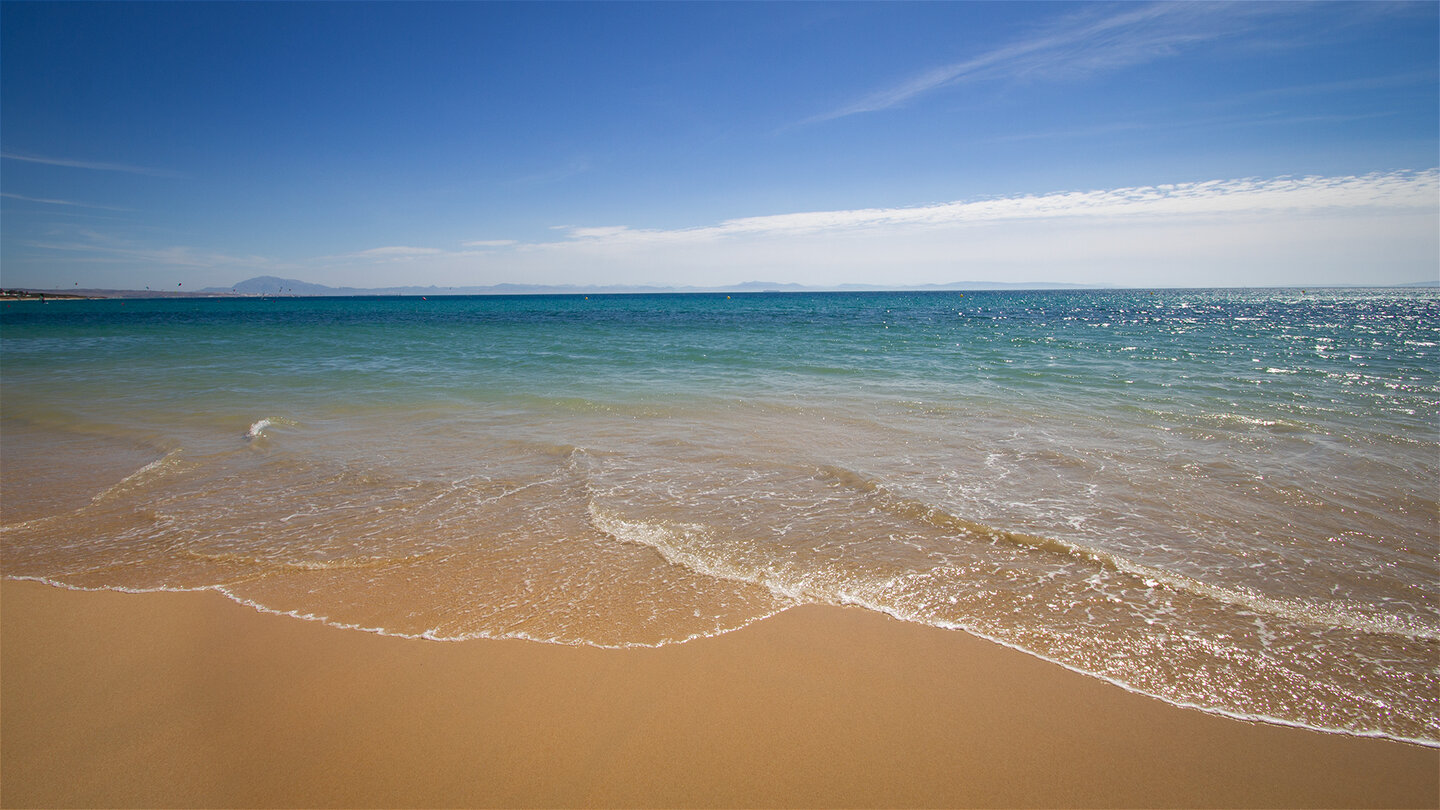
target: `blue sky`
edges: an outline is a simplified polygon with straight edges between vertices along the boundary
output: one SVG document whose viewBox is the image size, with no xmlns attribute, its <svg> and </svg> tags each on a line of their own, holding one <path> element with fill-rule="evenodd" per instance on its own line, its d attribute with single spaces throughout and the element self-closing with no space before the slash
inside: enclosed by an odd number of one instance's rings
<svg viewBox="0 0 1440 810">
<path fill-rule="evenodd" d="M 88 3 L 1 3 L 0 19 L 0 282 L 8 286 L 199 289 L 270 274 L 339 286 L 637 283 L 716 285 L 744 282 L 921 284 L 973 280 L 1180 286 L 1415 282 L 1440 276 L 1440 4 L 1432 3 Z"/>
</svg>

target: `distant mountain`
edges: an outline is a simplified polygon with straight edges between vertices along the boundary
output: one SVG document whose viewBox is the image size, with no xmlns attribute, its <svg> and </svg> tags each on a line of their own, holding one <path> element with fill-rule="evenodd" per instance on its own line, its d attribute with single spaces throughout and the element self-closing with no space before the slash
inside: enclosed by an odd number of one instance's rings
<svg viewBox="0 0 1440 810">
<path fill-rule="evenodd" d="M 242 295 L 276 296 L 283 295 L 324 296 L 328 295 L 351 294 L 347 292 L 341 292 L 334 288 L 293 279 L 286 279 L 273 276 L 260 276 L 240 282 L 228 289 L 220 288 L 207 288 L 201 292 L 212 293 L 232 293 Z"/>
<path fill-rule="evenodd" d="M 916 291 L 973 291 L 996 290 L 1063 290 L 1104 289 L 1113 288 L 1114 285 L 1058 283 L 1050 282 L 1006 282 L 962 281 L 939 284 L 914 285 L 902 287 L 879 285 L 846 284 L 831 288 L 840 291 L 874 291 L 893 290 Z"/>
<path fill-rule="evenodd" d="M 165 290 L 63 289 L 53 290 L 31 289 L 4 290 L 5 293 L 98 298 L 177 298 L 233 296 L 408 296 L 475 295 L 544 295 L 679 293 L 768 293 L 837 291 L 844 292 L 917 291 L 1058 290 L 1115 289 L 1115 285 L 1036 282 L 1008 282 L 964 281 L 939 284 L 901 286 L 896 285 L 848 284 L 827 286 L 761 281 L 749 281 L 732 285 L 711 287 L 642 285 L 547 285 L 504 283 L 486 286 L 440 287 L 435 285 L 379 288 L 334 287 L 272 276 L 260 276 L 240 282 L 228 288 L 212 287 L 196 291 Z M 1389 286 L 1389 289 L 1440 288 L 1440 279 Z M 1360 288 L 1366 285 L 1308 285 L 1308 289 L 1343 288 Z"/>
<path fill-rule="evenodd" d="M 455 287 L 419 286 L 373 288 L 333 287 L 298 280 L 267 276 L 261 276 L 242 281 L 229 288 L 207 288 L 202 292 L 214 294 L 232 294 L 250 296 L 392 296 L 415 295 L 472 295 L 600 292 L 663 292 L 672 289 L 664 287 L 618 286 L 533 285 L 506 283 L 488 286 Z"/>
<path fill-rule="evenodd" d="M 967 290 L 1068 289 L 1093 288 L 1097 285 L 1046 283 L 959 282 L 911 286 L 845 284 L 833 286 L 810 286 L 793 283 L 750 281 L 732 285 L 712 287 L 643 285 L 544 285 L 503 283 L 494 285 L 457 287 L 420 286 L 376 288 L 331 287 L 298 280 L 267 276 L 261 276 L 242 281 L 229 288 L 206 288 L 200 292 L 207 294 L 231 294 L 249 296 L 324 296 L 471 295 L 546 294 L 662 293 L 671 292 L 803 292 L 810 291 Z"/>
<path fill-rule="evenodd" d="M 750 281 L 722 288 L 714 288 L 718 292 L 767 292 L 790 291 L 797 292 L 819 289 L 795 283 L 784 283 L 760 281 Z"/>
</svg>

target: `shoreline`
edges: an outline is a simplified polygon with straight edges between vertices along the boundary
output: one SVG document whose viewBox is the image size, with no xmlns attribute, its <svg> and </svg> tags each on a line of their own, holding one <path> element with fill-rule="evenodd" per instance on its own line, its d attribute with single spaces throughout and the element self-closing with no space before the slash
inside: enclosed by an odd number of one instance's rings
<svg viewBox="0 0 1440 810">
<path fill-rule="evenodd" d="M 211 592 L 129 594 L 70 590 L 8 579 L 1 584 L 0 803 L 6 806 L 992 806 L 1440 807 L 1440 752 L 1417 745 L 1235 720 L 1163 703 L 966 634 L 905 623 L 860 608 L 798 607 L 728 634 L 661 648 L 607 650 L 510 640 L 439 642 L 380 636 L 254 611 Z"/>
<path fill-rule="evenodd" d="M 237 596 L 220 587 L 167 590 L 132 590 L 123 588 L 87 587 L 74 586 L 40 577 L 22 576 L 0 577 L 0 581 L 32 583 L 61 590 L 85 593 L 119 593 L 137 596 L 155 593 L 213 593 L 236 605 L 262 614 L 315 623 L 336 630 L 361 633 L 402 640 L 446 644 L 482 643 L 519 641 L 547 646 L 591 648 L 607 652 L 622 652 L 628 650 L 652 650 L 679 646 L 722 636 L 745 629 L 748 625 L 721 631 L 712 635 L 701 635 L 654 644 L 632 644 L 613 646 L 552 641 L 518 635 L 497 637 L 482 636 L 457 638 L 407 634 L 378 627 L 345 624 L 323 617 L 276 609 Z M 1440 744 L 1430 740 L 1395 736 L 1378 731 L 1363 732 L 1309 725 L 1296 721 L 1255 714 L 1245 714 L 1188 703 L 1180 703 L 1136 689 L 1122 682 L 1073 667 L 1065 663 L 988 636 L 956 627 L 931 626 L 913 622 L 878 609 L 855 605 L 840 606 L 816 603 L 805 603 L 753 620 L 757 623 L 796 608 L 853 610 L 885 616 L 902 625 L 917 624 L 922 627 L 961 634 L 972 639 L 1004 648 L 1085 678 L 1096 680 L 1137 696 L 1157 701 L 1182 711 L 1195 711 L 1216 717 L 1252 725 L 1281 727 L 1333 736 L 1376 740 L 1435 750 L 1440 757 Z"/>
</svg>

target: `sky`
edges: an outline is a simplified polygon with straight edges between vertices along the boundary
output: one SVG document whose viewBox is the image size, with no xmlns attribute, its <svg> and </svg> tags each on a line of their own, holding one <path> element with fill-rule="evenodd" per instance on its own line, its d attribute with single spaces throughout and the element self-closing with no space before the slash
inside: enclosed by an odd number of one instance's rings
<svg viewBox="0 0 1440 810">
<path fill-rule="evenodd" d="M 0 1 L 0 285 L 31 288 L 204 289 L 267 274 L 334 286 L 589 284 L 728 285 L 747 281 L 905 286 L 970 281 L 1082 283 L 1138 287 L 1396 284 L 1440 279 L 1440 3 L 971 3 L 427 3 L 81 3 Z"/>
</svg>

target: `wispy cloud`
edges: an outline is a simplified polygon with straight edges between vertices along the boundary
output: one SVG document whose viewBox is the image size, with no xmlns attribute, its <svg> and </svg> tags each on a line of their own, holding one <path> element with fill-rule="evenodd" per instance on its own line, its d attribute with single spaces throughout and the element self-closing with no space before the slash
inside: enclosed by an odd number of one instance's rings
<svg viewBox="0 0 1440 810">
<path fill-rule="evenodd" d="M 95 161 L 90 161 L 22 154 L 9 152 L 0 152 L 0 158 L 21 162 L 71 168 L 101 171 L 118 172 L 163 177 L 179 177 L 178 173 L 167 170 L 126 164 Z"/>
<path fill-rule="evenodd" d="M 254 267 L 270 265 L 267 259 L 257 256 L 234 256 L 182 246 L 152 246 L 90 230 L 65 230 L 51 240 L 32 240 L 24 243 L 27 247 L 70 254 L 69 261 L 155 265 L 196 269 L 201 268 Z"/>
<path fill-rule="evenodd" d="M 0 197 L 42 204 L 112 211 L 128 211 L 133 210 L 124 208 L 83 203 L 61 199 L 32 197 L 8 192 L 0 192 Z"/>
<path fill-rule="evenodd" d="M 899 83 L 871 93 L 825 113 L 800 121 L 801 126 L 896 107 L 923 95 L 965 82 L 1000 79 L 1015 80 L 1075 79 L 1163 59 L 1199 45 L 1255 29 L 1261 19 L 1279 13 L 1295 13 L 1290 4 L 1241 4 L 1198 2 L 1159 2 L 1136 7 L 1129 5 L 1087 8 L 1027 37 L 968 59 L 925 70 Z"/>
<path fill-rule="evenodd" d="M 547 284 L 604 280 L 635 284 L 682 277 L 694 283 L 731 283 L 746 277 L 825 285 L 885 282 L 902 284 L 1028 278 L 1040 273 L 1050 280 L 1151 285 L 1178 282 L 1203 286 L 1293 282 L 1380 283 L 1411 281 L 1432 274 L 1437 254 L 1436 216 L 1440 214 L 1440 169 L 1355 176 L 1248 178 L 979 199 L 910 207 L 813 211 L 732 219 L 692 228 L 655 229 L 617 225 L 564 228 L 562 239 L 520 244 L 485 256 L 436 256 L 457 274 L 544 279 Z"/>
<path fill-rule="evenodd" d="M 709 226 L 664 230 L 617 226 L 568 228 L 567 241 L 540 245 L 630 245 L 710 242 L 726 239 L 840 234 L 958 226 L 1019 220 L 1092 218 L 1113 221 L 1222 215 L 1257 215 L 1262 213 L 1349 210 L 1434 210 L 1440 203 L 1440 169 L 1426 171 L 1378 173 L 1360 176 L 1217 180 L 1165 185 L 1068 192 L 944 203 L 926 206 L 804 212 L 734 219 Z"/>
<path fill-rule="evenodd" d="M 420 267 L 432 265 L 437 262 L 460 260 L 470 257 L 487 257 L 523 244 L 512 239 L 462 241 L 458 250 L 423 246 L 395 245 L 377 247 L 339 254 L 316 256 L 304 261 L 308 266 L 332 268 L 341 267 L 362 268 L 366 267 L 381 268 L 392 265 L 403 264 Z"/>
<path fill-rule="evenodd" d="M 1275 103 L 1287 99 L 1300 99 L 1334 93 L 1350 93 L 1426 84 L 1434 86 L 1437 76 L 1435 69 L 1342 81 L 1304 84 L 1270 88 L 1238 94 L 1228 93 L 1218 98 L 1147 108 L 1145 117 L 1114 120 L 1062 129 L 1016 132 L 980 139 L 985 143 L 1003 143 L 1035 140 L 1097 137 L 1129 132 L 1177 130 L 1226 129 L 1266 126 L 1289 126 L 1363 121 L 1397 116 L 1401 113 L 1383 100 L 1375 101 L 1372 111 L 1324 112 L 1311 103 L 1299 108 Z"/>
<path fill-rule="evenodd" d="M 475 240 L 449 248 L 390 245 L 287 262 L 143 242 L 73 227 L 22 243 L 51 265 L 104 263 L 182 272 L 187 285 L 198 276 L 220 286 L 259 272 L 293 272 L 308 280 L 350 286 L 391 286 L 399 269 L 406 280 L 448 286 L 528 280 L 540 283 L 647 283 L 684 278 L 687 284 L 718 284 L 759 277 L 824 285 L 884 281 L 901 284 L 1029 277 L 1042 272 L 1050 280 L 1154 285 L 1181 279 L 1196 285 L 1331 281 L 1382 283 L 1412 281 L 1433 273 L 1440 238 L 1433 224 L 1440 213 L 1440 169 L 1332 177 L 1244 178 L 965 200 L 920 206 L 809 211 L 731 219 L 687 228 L 660 229 L 618 224 L 562 227 L 545 241 Z"/>
</svg>

